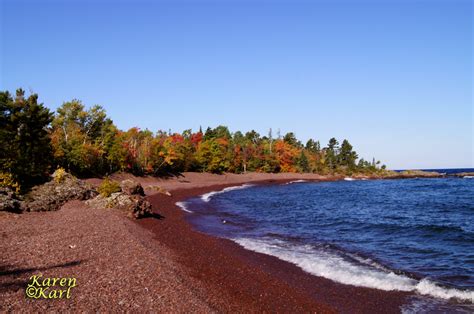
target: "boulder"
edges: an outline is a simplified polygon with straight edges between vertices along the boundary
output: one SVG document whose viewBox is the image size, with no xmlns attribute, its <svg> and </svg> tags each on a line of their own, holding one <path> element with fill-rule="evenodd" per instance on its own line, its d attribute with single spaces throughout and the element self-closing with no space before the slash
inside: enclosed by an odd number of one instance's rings
<svg viewBox="0 0 474 314">
<path fill-rule="evenodd" d="M 44 184 L 35 187 L 25 196 L 25 200 L 22 205 L 23 210 L 30 211 L 54 211 L 59 209 L 65 203 L 70 200 L 86 200 L 96 196 L 98 193 L 88 184 L 67 173 L 62 176 L 61 180 L 53 180 Z"/>
<path fill-rule="evenodd" d="M 21 210 L 20 201 L 16 198 L 16 194 L 9 188 L 5 187 L 0 187 L 0 211 L 6 211 L 18 213 L 22 211 Z"/>
<path fill-rule="evenodd" d="M 133 180 L 127 179 L 128 180 L 123 180 L 120 184 L 120 186 L 122 190 L 122 192 L 128 195 L 139 195 L 143 196 L 145 195 L 144 190 L 140 183 L 137 182 Z"/>
<path fill-rule="evenodd" d="M 94 208 L 98 209 L 105 208 L 109 208 L 108 203 L 108 201 L 109 197 L 106 197 L 100 194 L 93 198 L 88 200 L 87 199 L 85 203 L 91 207 Z"/>
<path fill-rule="evenodd" d="M 99 194 L 96 198 L 86 201 L 86 204 L 94 208 L 100 209 L 103 208 L 112 208 L 121 210 L 126 212 L 129 217 L 137 219 L 144 217 L 151 216 L 152 214 L 152 206 L 143 196 L 135 194 L 134 195 L 130 195 L 123 192 L 118 192 L 110 195 L 110 197 L 105 197 Z"/>
<path fill-rule="evenodd" d="M 135 199 L 135 206 L 130 209 L 129 215 L 133 218 L 137 219 L 150 216 L 152 215 L 152 205 L 146 199 L 142 197 L 139 197 Z"/>
</svg>

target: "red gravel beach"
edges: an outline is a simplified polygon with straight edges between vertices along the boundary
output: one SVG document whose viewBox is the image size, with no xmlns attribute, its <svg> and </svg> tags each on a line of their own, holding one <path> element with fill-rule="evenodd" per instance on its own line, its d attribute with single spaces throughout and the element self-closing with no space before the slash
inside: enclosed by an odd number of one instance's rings
<svg viewBox="0 0 474 314">
<path fill-rule="evenodd" d="M 1 240 L 0 311 L 64 310 L 105 311 L 230 312 L 341 312 L 347 313 L 398 312 L 410 293 L 390 292 L 338 284 L 324 278 L 312 276 L 296 266 L 273 257 L 246 250 L 231 241 L 217 238 L 195 231 L 186 220 L 186 214 L 175 203 L 207 192 L 238 184 L 250 182 L 269 184 L 301 179 L 312 180 L 333 180 L 338 178 L 313 175 L 282 174 L 213 175 L 209 174 L 186 173 L 182 176 L 168 179 L 143 178 L 138 179 L 146 189 L 154 210 L 160 216 L 133 221 L 114 209 L 95 210 L 78 201 L 70 202 L 55 212 L 0 215 Z M 31 276 L 39 273 L 52 277 L 75 277 L 78 283 L 70 299 L 50 300 L 29 299 L 25 297 L 25 289 Z M 171 192 L 171 196 L 153 193 L 146 186 L 159 185 Z M 116 175 L 116 179 L 122 179 L 128 175 Z M 95 178 L 90 183 L 99 183 Z"/>
</svg>

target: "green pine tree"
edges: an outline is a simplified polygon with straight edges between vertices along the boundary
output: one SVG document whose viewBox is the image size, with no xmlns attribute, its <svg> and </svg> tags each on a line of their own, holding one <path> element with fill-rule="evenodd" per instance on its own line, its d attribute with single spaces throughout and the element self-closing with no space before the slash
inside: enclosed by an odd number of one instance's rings
<svg viewBox="0 0 474 314">
<path fill-rule="evenodd" d="M 14 177 L 21 185 L 24 190 L 31 186 L 44 180 L 48 177 L 48 171 L 50 167 L 52 152 L 48 128 L 52 120 L 52 113 L 41 104 L 38 103 L 38 94 L 32 94 L 26 99 L 23 89 L 18 89 L 14 100 L 8 92 L 0 92 L 0 144 L 2 148 L 0 151 L 0 171 L 3 172 L 11 173 Z"/>
</svg>

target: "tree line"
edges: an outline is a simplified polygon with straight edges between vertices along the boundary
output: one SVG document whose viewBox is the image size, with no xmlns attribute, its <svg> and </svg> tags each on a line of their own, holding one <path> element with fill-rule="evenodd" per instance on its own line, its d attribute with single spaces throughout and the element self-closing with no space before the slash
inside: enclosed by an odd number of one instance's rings
<svg viewBox="0 0 474 314">
<path fill-rule="evenodd" d="M 27 97 L 22 89 L 18 89 L 14 97 L 8 91 L 0 92 L 0 143 L 2 147 L 0 158 L 1 167 L 0 172 L 11 177 L 22 186 L 28 187 L 42 181 L 57 167 L 61 167 L 74 174 L 82 177 L 107 175 L 119 171 L 126 171 L 138 175 L 162 175 L 191 171 L 220 173 L 224 172 L 243 173 L 248 171 L 263 172 L 309 172 L 323 174 L 339 173 L 344 174 L 376 172 L 385 169 L 385 165 L 379 168 L 379 162 L 369 162 L 359 158 L 349 141 L 345 139 L 340 143 L 332 137 L 326 146 L 322 147 L 319 141 L 311 139 L 304 144 L 292 133 L 274 136 L 271 129 L 266 135 L 262 135 L 253 130 L 245 133 L 238 131 L 232 133 L 225 125 L 194 132 L 190 129 L 179 133 L 144 130 L 135 127 L 125 131 L 118 129 L 107 115 L 103 107 L 97 105 L 87 108 L 78 99 L 63 103 L 54 114 L 38 101 L 38 94 L 32 94 Z"/>
</svg>

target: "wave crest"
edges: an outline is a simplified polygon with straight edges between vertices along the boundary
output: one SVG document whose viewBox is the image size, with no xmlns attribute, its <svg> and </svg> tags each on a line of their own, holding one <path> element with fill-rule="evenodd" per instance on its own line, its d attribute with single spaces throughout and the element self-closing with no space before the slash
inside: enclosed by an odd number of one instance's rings
<svg viewBox="0 0 474 314">
<path fill-rule="evenodd" d="M 349 285 L 372 288 L 388 291 L 392 290 L 405 291 L 407 292 L 412 291 L 421 294 L 443 299 L 449 299 L 453 298 L 474 303 L 474 291 L 464 291 L 442 287 L 427 279 L 423 279 L 419 281 L 400 274 L 396 274 L 380 265 L 380 267 L 376 267 L 377 263 L 369 259 L 358 259 L 360 264 L 352 263 L 347 259 L 334 253 L 316 249 L 309 245 L 294 245 L 281 240 L 271 239 L 263 239 L 237 238 L 232 240 L 249 250 L 261 253 L 274 256 L 280 259 L 294 264 L 311 274 L 323 277 L 341 283 Z"/>
<path fill-rule="evenodd" d="M 193 211 L 189 210 L 187 207 L 187 203 L 185 202 L 176 202 L 175 205 L 179 207 L 184 211 L 189 213 L 193 213 Z"/>
<path fill-rule="evenodd" d="M 228 187 L 223 189 L 219 191 L 212 191 L 201 195 L 201 199 L 205 202 L 209 202 L 214 195 L 216 195 L 231 191 L 235 190 L 244 189 L 253 186 L 253 184 L 242 184 L 244 185 L 234 186 Z"/>
<path fill-rule="evenodd" d="M 285 185 L 287 185 L 297 183 L 303 183 L 308 181 L 306 180 L 301 179 L 299 180 L 295 180 L 285 183 Z"/>
</svg>

